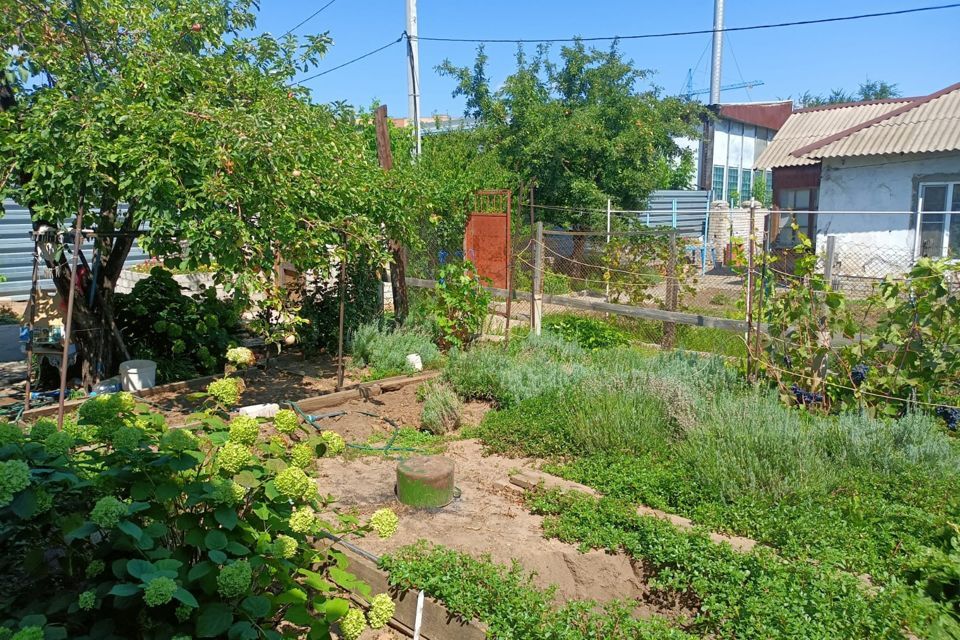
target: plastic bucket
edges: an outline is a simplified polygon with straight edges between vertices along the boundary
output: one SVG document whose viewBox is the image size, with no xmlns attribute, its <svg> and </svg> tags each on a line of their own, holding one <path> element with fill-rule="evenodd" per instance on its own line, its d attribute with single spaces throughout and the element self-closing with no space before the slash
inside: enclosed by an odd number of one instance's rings
<svg viewBox="0 0 960 640">
<path fill-rule="evenodd" d="M 122 387 L 126 391 L 137 391 L 151 388 L 155 386 L 157 363 L 150 360 L 131 360 L 121 363 L 119 369 Z"/>
</svg>

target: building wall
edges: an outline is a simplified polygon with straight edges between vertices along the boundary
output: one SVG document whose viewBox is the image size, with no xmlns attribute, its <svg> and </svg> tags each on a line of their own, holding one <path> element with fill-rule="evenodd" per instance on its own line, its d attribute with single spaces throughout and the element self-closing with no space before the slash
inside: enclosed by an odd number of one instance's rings
<svg viewBox="0 0 960 640">
<path fill-rule="evenodd" d="M 916 212 L 919 183 L 926 181 L 944 180 L 952 176 L 960 180 L 960 153 L 949 153 L 824 160 L 821 171 L 819 209 L 817 224 L 817 248 L 826 246 L 826 235 L 837 235 L 837 254 L 844 270 L 877 277 L 909 267 L 914 258 L 916 237 Z"/>
<path fill-rule="evenodd" d="M 713 142 L 713 172 L 710 177 L 715 174 L 718 168 L 722 170 L 723 181 L 719 184 L 713 183 L 712 188 L 715 199 L 729 201 L 733 190 L 739 192 L 742 201 L 749 195 L 742 192 L 745 185 L 743 176 L 745 171 L 749 175 L 746 186 L 752 186 L 754 180 L 760 179 L 760 174 L 754 174 L 753 169 L 755 161 L 775 134 L 775 130 L 721 118 L 716 120 Z M 693 153 L 696 174 L 690 185 L 691 189 L 705 182 L 699 174 L 701 164 L 699 159 L 703 151 L 700 139 L 679 138 L 674 140 L 681 148 L 690 149 Z M 731 168 L 736 172 L 736 188 L 731 189 Z"/>
</svg>

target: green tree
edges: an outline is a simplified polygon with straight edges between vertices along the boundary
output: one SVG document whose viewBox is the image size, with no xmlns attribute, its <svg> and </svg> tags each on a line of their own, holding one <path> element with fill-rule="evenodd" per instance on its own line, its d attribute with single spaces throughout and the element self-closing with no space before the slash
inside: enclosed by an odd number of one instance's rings
<svg viewBox="0 0 960 640">
<path fill-rule="evenodd" d="M 122 4 L 103 0 L 53 0 L 47 3 L 12 2 L 0 14 L 0 46 L 5 70 L 0 85 L 0 189 L 30 208 L 36 224 L 68 225 L 78 210 L 84 211 L 84 226 L 121 236 L 98 236 L 91 269 L 81 286 L 96 289 L 92 305 L 78 295 L 74 320 L 87 381 L 111 370 L 127 350 L 113 323 L 112 297 L 116 280 L 138 230 L 141 244 L 154 255 L 184 263 L 187 268 L 216 263 L 219 277 L 243 290 L 271 288 L 273 268 L 282 259 L 302 271 L 328 269 L 332 261 L 358 251 L 380 252 L 382 227 L 401 241 L 408 228 L 404 216 L 418 195 L 405 174 L 382 173 L 349 113 L 310 103 L 306 90 L 290 85 L 294 76 L 316 64 L 331 42 L 326 34 L 306 37 L 245 36 L 255 28 L 254 0 L 131 0 Z M 64 254 L 52 258 L 57 289 L 65 297 L 71 285 Z"/>
<path fill-rule="evenodd" d="M 861 101 L 866 101 L 895 98 L 902 95 L 897 85 L 880 80 L 872 80 L 868 80 L 860 84 L 856 92 L 848 92 L 843 89 L 832 89 L 828 95 L 814 94 L 809 91 L 805 91 L 797 98 L 797 103 L 802 108 Z"/>
</svg>

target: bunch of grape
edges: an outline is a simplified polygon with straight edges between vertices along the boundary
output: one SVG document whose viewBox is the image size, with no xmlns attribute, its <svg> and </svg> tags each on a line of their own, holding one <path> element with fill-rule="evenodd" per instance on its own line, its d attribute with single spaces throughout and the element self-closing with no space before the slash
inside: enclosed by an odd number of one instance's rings
<svg viewBox="0 0 960 640">
<path fill-rule="evenodd" d="M 864 382 L 869 372 L 870 368 L 867 364 L 860 363 L 853 367 L 851 374 L 851 378 L 855 386 L 858 386 Z"/>
<path fill-rule="evenodd" d="M 960 425 L 960 409 L 954 407 L 938 406 L 935 412 L 937 416 L 945 421 L 947 428 L 955 432 Z"/>
<path fill-rule="evenodd" d="M 791 386 L 790 391 L 794 394 L 797 404 L 803 405 L 805 406 L 823 403 L 823 394 L 808 391 L 799 387 L 799 386 L 795 384 Z"/>
</svg>

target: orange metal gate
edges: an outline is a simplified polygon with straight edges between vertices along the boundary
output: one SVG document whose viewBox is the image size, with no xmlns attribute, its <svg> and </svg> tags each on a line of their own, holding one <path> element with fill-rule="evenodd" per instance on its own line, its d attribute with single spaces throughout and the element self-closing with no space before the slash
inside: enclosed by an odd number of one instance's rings
<svg viewBox="0 0 960 640">
<path fill-rule="evenodd" d="M 464 256 L 473 263 L 479 275 L 483 278 L 489 278 L 493 286 L 505 289 L 509 289 L 511 248 L 510 228 L 512 193 L 508 190 L 495 190 L 493 191 L 478 191 L 475 195 L 473 212 L 469 215 L 464 240 Z"/>
</svg>

